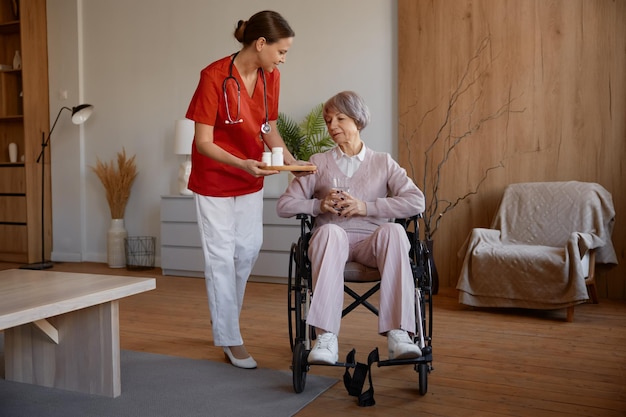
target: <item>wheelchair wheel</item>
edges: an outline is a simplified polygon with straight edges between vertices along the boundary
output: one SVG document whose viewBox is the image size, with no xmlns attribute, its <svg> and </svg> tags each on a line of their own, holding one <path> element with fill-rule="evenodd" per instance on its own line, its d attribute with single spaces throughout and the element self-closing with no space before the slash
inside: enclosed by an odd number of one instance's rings
<svg viewBox="0 0 626 417">
<path fill-rule="evenodd" d="M 424 363 L 419 363 L 421 364 L 416 365 L 418 369 L 419 381 L 419 392 L 422 396 L 426 394 L 428 389 L 428 364 Z"/>
<path fill-rule="evenodd" d="M 295 393 L 300 393 L 304 390 L 306 382 L 306 375 L 308 366 L 307 363 L 307 352 L 305 348 L 304 343 L 298 342 L 295 346 L 293 353 L 292 363 L 293 385 Z"/>
<path fill-rule="evenodd" d="M 298 246 L 293 243 L 291 251 L 291 257 L 289 265 L 288 284 L 288 325 L 290 346 L 292 353 L 298 340 L 300 341 L 304 340 L 304 333 L 306 326 L 306 322 L 304 318 L 304 310 L 306 299 L 306 289 L 302 284 L 302 270 L 298 256 Z"/>
<path fill-rule="evenodd" d="M 295 279 L 293 269 L 295 261 L 294 257 L 295 251 L 295 243 L 291 249 L 289 266 L 288 277 L 288 321 L 289 339 L 291 351 L 293 352 L 295 343 L 294 343 L 296 336 L 296 324 L 298 320 L 296 316 L 300 301 L 297 295 L 298 290 L 295 285 L 296 277 Z"/>
<path fill-rule="evenodd" d="M 306 315 L 308 288 L 307 279 L 310 283 L 310 272 L 305 265 L 305 261 L 298 245 L 294 243 L 292 246 L 290 257 L 288 281 L 288 325 L 290 346 L 293 353 L 297 341 L 312 340 L 315 338 L 314 329 L 306 324 Z"/>
</svg>

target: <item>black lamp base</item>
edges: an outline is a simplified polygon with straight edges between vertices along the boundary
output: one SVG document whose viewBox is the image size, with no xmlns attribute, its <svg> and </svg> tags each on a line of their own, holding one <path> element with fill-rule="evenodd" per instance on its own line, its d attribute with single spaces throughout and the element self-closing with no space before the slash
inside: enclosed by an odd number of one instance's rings
<svg viewBox="0 0 626 417">
<path fill-rule="evenodd" d="M 40 270 L 49 269 L 53 267 L 53 263 L 44 261 L 44 262 L 33 263 L 20 266 L 19 269 L 38 270 Z"/>
</svg>

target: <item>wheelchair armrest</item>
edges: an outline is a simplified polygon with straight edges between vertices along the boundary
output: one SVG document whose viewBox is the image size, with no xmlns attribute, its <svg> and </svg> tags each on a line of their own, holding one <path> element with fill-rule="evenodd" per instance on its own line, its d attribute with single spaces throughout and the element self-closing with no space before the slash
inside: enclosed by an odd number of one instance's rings
<svg viewBox="0 0 626 417">
<path fill-rule="evenodd" d="M 310 237 L 311 231 L 313 227 L 314 221 L 314 217 L 304 213 L 296 214 L 296 218 L 300 221 L 300 238 L 302 242 L 305 242 L 308 248 L 308 240 Z"/>
<path fill-rule="evenodd" d="M 420 236 L 419 229 L 419 219 L 423 217 L 422 214 L 418 214 L 405 218 L 395 219 L 395 222 L 400 224 L 404 227 L 410 242 L 411 246 L 411 251 L 413 255 L 418 248 Z"/>
</svg>

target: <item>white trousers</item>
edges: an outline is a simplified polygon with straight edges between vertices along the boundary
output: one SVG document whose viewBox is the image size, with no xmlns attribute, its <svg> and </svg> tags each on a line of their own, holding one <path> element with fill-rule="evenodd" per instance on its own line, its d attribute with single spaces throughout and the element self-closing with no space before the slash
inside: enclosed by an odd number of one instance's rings
<svg viewBox="0 0 626 417">
<path fill-rule="evenodd" d="M 381 226 L 372 234 L 347 233 L 343 228 L 333 224 L 327 224 L 317 228 L 310 239 L 309 254 L 312 267 L 313 295 L 307 321 L 309 325 L 337 334 L 339 333 L 344 296 L 343 287 L 344 283 L 343 274 L 346 262 L 355 261 L 370 267 L 377 267 L 381 274 L 381 280 L 378 333 L 383 334 L 393 329 L 402 329 L 411 333 L 415 333 L 415 288 L 408 255 L 410 246 L 405 230 L 400 224 L 390 223 Z"/>
<path fill-rule="evenodd" d="M 243 303 L 246 285 L 253 266 L 258 256 L 263 241 L 263 227 L 262 223 L 263 207 L 263 190 L 255 193 L 236 197 L 210 197 L 194 194 L 205 264 L 204 271 L 214 342 L 215 346 L 237 346 L 244 343 L 240 333 L 239 318 Z"/>
</svg>

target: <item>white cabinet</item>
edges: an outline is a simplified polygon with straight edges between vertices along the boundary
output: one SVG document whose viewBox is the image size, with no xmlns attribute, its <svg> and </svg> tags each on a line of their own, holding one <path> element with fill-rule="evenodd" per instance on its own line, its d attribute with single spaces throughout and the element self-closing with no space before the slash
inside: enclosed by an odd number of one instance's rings
<svg viewBox="0 0 626 417">
<path fill-rule="evenodd" d="M 278 198 L 264 197 L 263 218 L 263 244 L 257 261 L 252 271 L 252 275 L 258 276 L 275 277 L 280 277 L 285 279 L 281 282 L 287 282 L 289 258 L 289 254 L 292 243 L 298 240 L 300 233 L 299 221 L 295 217 L 286 219 L 278 217 L 276 213 L 276 205 Z"/>
<path fill-rule="evenodd" d="M 192 196 L 175 195 L 177 196 L 162 196 L 161 203 L 161 266 L 164 275 L 194 276 L 203 277 L 204 264 L 198 228 L 196 220 L 195 204 Z"/>
<path fill-rule="evenodd" d="M 175 195 L 162 196 L 161 203 L 161 266 L 164 275 L 172 275 L 196 277 L 203 277 L 204 263 L 196 217 L 195 206 L 193 196 Z M 299 236 L 299 223 L 295 218 L 285 219 L 278 217 L 276 213 L 276 204 L 277 198 L 265 198 L 263 211 L 264 227 L 264 239 L 261 251 L 252 272 L 253 276 L 281 278 L 277 281 L 286 282 L 288 271 L 289 253 L 292 242 L 296 241 Z"/>
</svg>

